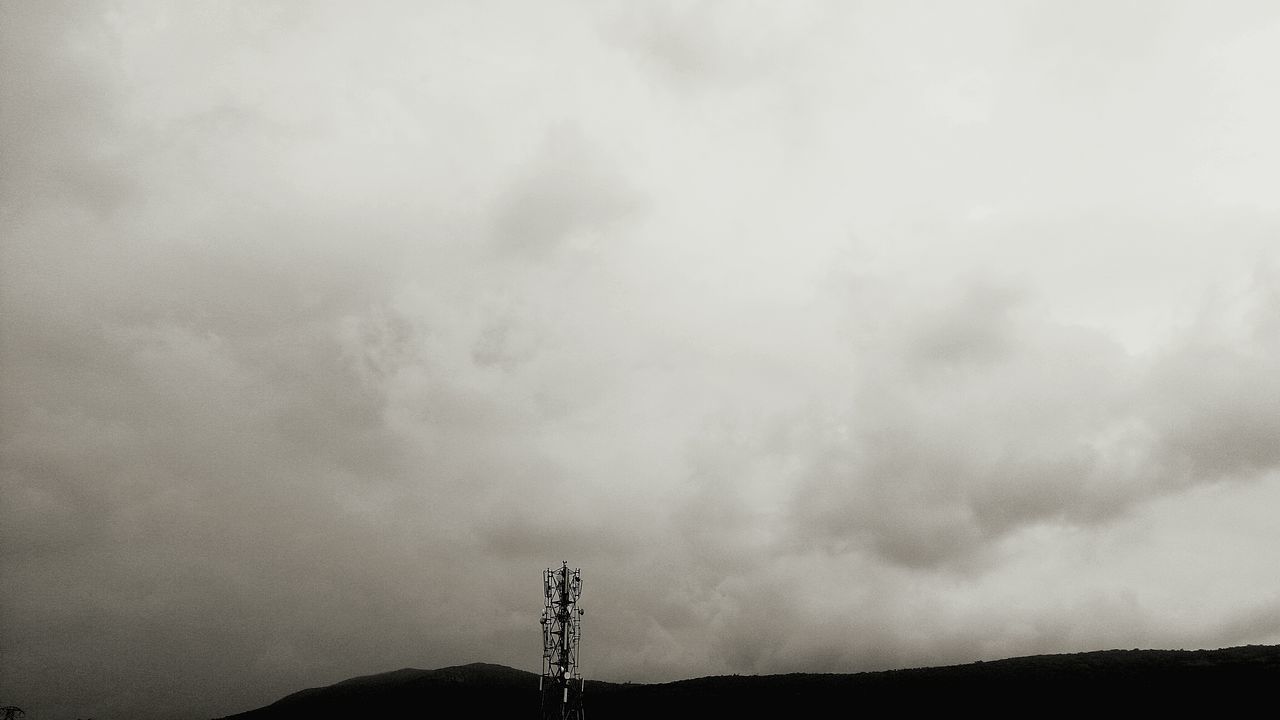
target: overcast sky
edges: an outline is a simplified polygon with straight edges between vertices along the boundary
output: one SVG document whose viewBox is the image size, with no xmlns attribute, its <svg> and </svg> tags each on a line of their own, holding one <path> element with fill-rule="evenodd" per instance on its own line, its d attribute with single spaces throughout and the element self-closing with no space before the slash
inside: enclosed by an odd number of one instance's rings
<svg viewBox="0 0 1280 720">
<path fill-rule="evenodd" d="M 37 718 L 197 718 L 249 709 L 301 688 L 386 670 L 485 661 L 538 670 L 542 568 L 567 560 L 584 572 L 584 669 L 592 679 L 651 681 L 720 673 L 845 672 L 1118 647 L 1199 648 L 1280 640 L 1280 7 L 1271 2 L 535 2 L 3 2 L 0 191 L 1 698 Z"/>
</svg>

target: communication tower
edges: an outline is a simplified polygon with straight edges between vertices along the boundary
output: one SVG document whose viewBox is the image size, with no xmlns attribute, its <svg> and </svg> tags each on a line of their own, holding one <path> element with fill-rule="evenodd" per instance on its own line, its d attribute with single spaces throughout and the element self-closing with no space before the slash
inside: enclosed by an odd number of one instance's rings
<svg viewBox="0 0 1280 720">
<path fill-rule="evenodd" d="M 542 720 L 583 720 L 582 697 L 585 682 L 579 667 L 579 651 L 581 635 L 581 617 L 584 611 L 577 606 L 581 591 L 580 569 L 570 570 L 564 561 L 561 568 L 544 570 L 544 586 L 545 604 L 541 619 L 543 642 L 542 675 L 540 681 Z"/>
</svg>

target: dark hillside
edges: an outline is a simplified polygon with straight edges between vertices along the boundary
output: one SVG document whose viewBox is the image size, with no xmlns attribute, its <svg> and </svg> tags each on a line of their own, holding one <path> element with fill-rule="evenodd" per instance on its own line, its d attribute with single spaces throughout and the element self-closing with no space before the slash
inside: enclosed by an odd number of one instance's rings
<svg viewBox="0 0 1280 720">
<path fill-rule="evenodd" d="M 539 699 L 537 674 L 497 665 L 477 663 L 435 670 L 407 669 L 354 678 L 326 687 L 302 690 L 265 707 L 232 716 L 237 720 L 281 720 L 287 718 L 343 717 L 383 718 L 430 718 L 447 709 L 467 707 L 479 717 L 511 717 L 526 714 L 531 705 L 536 709 Z"/>
<path fill-rule="evenodd" d="M 966 710 L 1006 716 L 1039 717 L 1080 713 L 1151 712 L 1237 714 L 1252 706 L 1272 707 L 1280 681 L 1280 646 L 1250 646 L 1217 650 L 1185 651 L 1147 650 L 1114 650 L 1074 654 L 1034 656 L 953 666 L 852 674 L 797 674 L 762 676 L 720 676 L 649 685 L 588 682 L 584 700 L 587 716 L 593 720 L 638 720 L 642 718 L 748 718 L 825 717 L 860 712 L 936 712 Z M 409 669 L 356 678 L 324 688 L 304 690 L 258 710 L 233 716 L 237 720 L 288 720 L 307 717 L 436 718 L 462 711 L 476 717 L 538 717 L 537 675 L 496 665 L 475 664 L 430 671 Z"/>
</svg>

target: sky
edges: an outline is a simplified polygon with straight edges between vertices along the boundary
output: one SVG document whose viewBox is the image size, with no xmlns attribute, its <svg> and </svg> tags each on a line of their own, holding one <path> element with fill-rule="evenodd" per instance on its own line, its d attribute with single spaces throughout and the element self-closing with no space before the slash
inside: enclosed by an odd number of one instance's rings
<svg viewBox="0 0 1280 720">
<path fill-rule="evenodd" d="M 1280 640 L 1280 135 L 1280 9 L 1272 2 L 217 2 L 0 1 L 0 700 L 40 718 L 205 718 L 259 707 L 288 693 L 362 674 L 486 661 L 538 671 L 542 569 L 564 561 L 583 570 L 583 671 L 595 680 L 658 681 L 721 673 L 848 672 L 1110 648 L 1209 648 Z"/>
</svg>

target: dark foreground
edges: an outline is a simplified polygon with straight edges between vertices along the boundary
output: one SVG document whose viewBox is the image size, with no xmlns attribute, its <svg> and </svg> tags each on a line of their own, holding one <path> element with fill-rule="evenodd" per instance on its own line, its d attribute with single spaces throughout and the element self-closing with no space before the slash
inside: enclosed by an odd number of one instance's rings
<svg viewBox="0 0 1280 720">
<path fill-rule="evenodd" d="M 1005 716 L 1038 717 L 1123 712 L 1245 716 L 1273 712 L 1280 687 L 1280 646 L 1250 646 L 1204 651 L 1122 650 L 1026 657 L 966 665 L 854 674 L 797 674 L 762 676 L 720 676 L 649 685 L 587 682 L 583 709 L 590 720 L 709 718 L 811 718 L 969 711 Z M 453 717 L 538 718 L 538 675 L 497 665 L 474 664 L 435 670 L 408 669 L 351 679 L 331 686 L 300 691 L 263 708 L 232 716 L 236 720 L 287 720 L 318 717 L 421 718 Z"/>
</svg>

